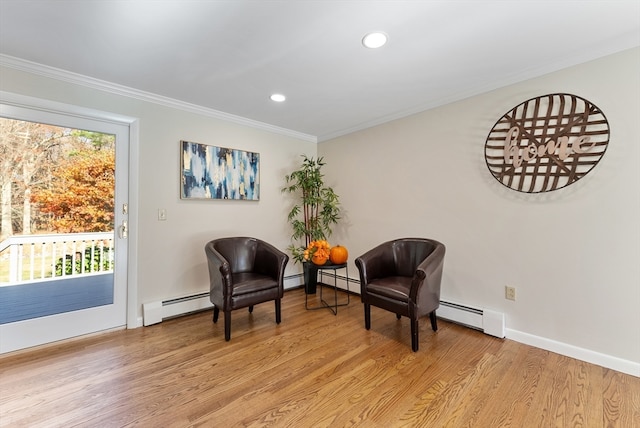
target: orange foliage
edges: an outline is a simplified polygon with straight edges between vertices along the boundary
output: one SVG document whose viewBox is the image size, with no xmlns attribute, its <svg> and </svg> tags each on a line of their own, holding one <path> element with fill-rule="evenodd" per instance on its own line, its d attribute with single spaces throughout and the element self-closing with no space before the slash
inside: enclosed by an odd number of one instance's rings
<svg viewBox="0 0 640 428">
<path fill-rule="evenodd" d="M 113 230 L 114 212 L 115 159 L 113 150 L 84 150 L 73 154 L 59 164 L 55 170 L 51 188 L 35 190 L 31 197 L 31 201 L 38 204 L 40 212 L 51 214 L 50 227 L 57 232 L 65 233 L 82 232 L 96 232 Z"/>
<path fill-rule="evenodd" d="M 330 251 L 330 247 L 329 243 L 325 240 L 316 240 L 311 242 L 303 254 L 303 260 L 307 261 L 311 260 L 314 264 L 321 265 L 325 263 L 329 259 Z"/>
</svg>

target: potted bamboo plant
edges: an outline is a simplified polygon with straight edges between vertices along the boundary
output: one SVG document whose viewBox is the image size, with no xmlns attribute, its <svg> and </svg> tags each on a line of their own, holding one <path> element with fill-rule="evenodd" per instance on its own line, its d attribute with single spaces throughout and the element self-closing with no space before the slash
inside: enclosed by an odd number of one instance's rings
<svg viewBox="0 0 640 428">
<path fill-rule="evenodd" d="M 292 227 L 292 243 L 288 248 L 294 260 L 303 263 L 305 278 L 305 291 L 309 294 L 314 294 L 316 290 L 317 278 L 317 267 L 308 261 L 309 255 L 309 247 L 313 248 L 312 243 L 325 240 L 331 235 L 333 225 L 337 224 L 340 217 L 339 197 L 331 187 L 326 186 L 323 179 L 322 168 L 325 164 L 322 158 L 314 159 L 303 155 L 303 160 L 300 168 L 285 176 L 286 186 L 282 188 L 282 192 L 294 194 L 299 198 L 288 213 L 288 220 Z"/>
</svg>

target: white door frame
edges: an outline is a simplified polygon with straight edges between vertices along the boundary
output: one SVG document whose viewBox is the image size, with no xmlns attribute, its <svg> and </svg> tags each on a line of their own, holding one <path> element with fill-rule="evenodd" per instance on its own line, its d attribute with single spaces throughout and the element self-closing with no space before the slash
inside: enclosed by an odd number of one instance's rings
<svg viewBox="0 0 640 428">
<path fill-rule="evenodd" d="M 138 293 L 137 286 L 137 272 L 138 206 L 139 197 L 138 192 L 139 134 L 139 119 L 118 114 L 81 107 L 8 92 L 0 91 L 0 103 L 11 106 L 76 117 L 90 120 L 107 122 L 127 126 L 129 130 L 128 179 L 128 236 L 127 240 L 128 264 L 126 275 L 127 286 L 126 307 L 126 328 L 135 328 L 140 326 L 137 313 L 137 297 Z M 116 231 L 119 225 L 115 223 Z"/>
</svg>

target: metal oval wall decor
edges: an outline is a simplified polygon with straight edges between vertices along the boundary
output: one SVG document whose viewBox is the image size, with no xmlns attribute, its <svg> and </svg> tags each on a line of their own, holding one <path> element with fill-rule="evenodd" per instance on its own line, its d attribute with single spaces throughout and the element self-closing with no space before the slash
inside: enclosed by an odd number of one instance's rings
<svg viewBox="0 0 640 428">
<path fill-rule="evenodd" d="M 567 186 L 579 180 L 592 170 L 603 156 L 608 146 L 610 133 L 608 121 L 602 111 L 592 103 L 585 99 L 574 95 L 561 93 L 546 95 L 530 99 L 516 106 L 499 119 L 489 133 L 485 145 L 485 160 L 492 175 L 503 185 L 514 190 L 529 193 L 538 193 L 556 190 Z"/>
</svg>

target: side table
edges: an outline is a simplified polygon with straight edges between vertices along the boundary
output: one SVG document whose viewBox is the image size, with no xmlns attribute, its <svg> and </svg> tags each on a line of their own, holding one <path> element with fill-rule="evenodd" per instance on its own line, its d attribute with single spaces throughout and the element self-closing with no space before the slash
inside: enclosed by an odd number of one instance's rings
<svg viewBox="0 0 640 428">
<path fill-rule="evenodd" d="M 308 307 L 308 296 L 305 292 L 305 309 L 310 310 L 314 310 L 327 308 L 335 315 L 337 315 L 338 306 L 348 306 L 350 302 L 349 281 L 347 262 L 343 264 L 332 264 L 317 266 L 318 271 L 322 276 L 322 271 L 332 271 L 332 273 L 327 275 L 333 275 L 334 282 L 333 286 L 334 290 L 334 300 L 333 304 L 330 304 L 324 300 L 323 291 L 324 286 L 331 286 L 320 281 L 318 283 L 320 290 L 320 298 L 321 306 L 313 307 Z M 347 290 L 347 302 L 338 304 L 337 289 L 337 269 L 345 269 Z"/>
</svg>

